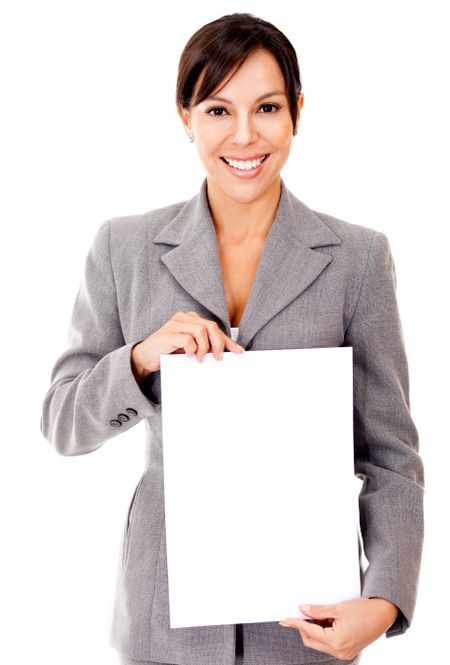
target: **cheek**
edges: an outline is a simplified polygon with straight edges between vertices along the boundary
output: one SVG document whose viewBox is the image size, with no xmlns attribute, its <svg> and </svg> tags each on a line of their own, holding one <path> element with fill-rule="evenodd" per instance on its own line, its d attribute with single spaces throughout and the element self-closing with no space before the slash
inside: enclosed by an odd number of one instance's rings
<svg viewBox="0 0 450 665">
<path fill-rule="evenodd" d="M 208 129 L 202 128 L 202 130 L 196 134 L 197 143 L 202 159 L 211 159 L 217 157 L 220 153 L 221 135 L 219 130 Z"/>
<path fill-rule="evenodd" d="M 292 130 L 291 123 L 286 122 L 273 127 L 271 133 L 271 139 L 274 145 L 278 146 L 281 148 L 289 148 L 292 138 Z"/>
</svg>

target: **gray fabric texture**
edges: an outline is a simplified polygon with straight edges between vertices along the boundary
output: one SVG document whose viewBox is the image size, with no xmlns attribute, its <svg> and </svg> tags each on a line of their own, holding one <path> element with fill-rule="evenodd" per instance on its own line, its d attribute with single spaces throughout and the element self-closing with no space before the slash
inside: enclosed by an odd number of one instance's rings
<svg viewBox="0 0 450 665">
<path fill-rule="evenodd" d="M 110 639 L 112 647 L 134 659 L 184 665 L 233 665 L 235 658 L 236 625 L 220 625 L 171 629 L 169 625 L 168 587 L 164 509 L 160 371 L 153 373 L 141 387 L 134 379 L 130 362 L 132 346 L 157 330 L 178 311 L 194 311 L 215 322 L 230 336 L 230 324 L 215 230 L 208 205 L 206 177 L 198 193 L 191 199 L 140 214 L 109 219 L 99 224 L 88 252 L 69 327 L 67 347 L 56 360 L 42 407 L 41 432 L 57 453 L 66 456 L 88 454 L 140 422 L 145 422 L 146 450 L 144 469 L 130 500 L 119 551 L 114 605 L 111 617 Z M 396 295 L 396 270 L 386 234 L 311 209 L 293 195 L 281 179 L 281 193 L 276 216 L 267 238 L 247 306 L 240 322 L 238 342 L 248 350 L 353 346 L 355 473 L 363 482 L 359 498 L 361 533 L 369 568 L 361 573 L 363 597 L 384 597 L 399 606 L 399 616 L 386 633 L 388 637 L 404 633 L 411 625 L 416 599 L 423 540 L 423 504 L 424 478 L 417 431 L 410 412 L 408 366 Z M 243 624 L 245 662 L 249 665 L 288 665 L 337 661 L 327 654 L 305 647 L 298 632 L 273 622 Z M 277 386 L 267 385 L 267 404 Z"/>
<path fill-rule="evenodd" d="M 148 661 L 136 660 L 128 657 L 122 654 L 118 653 L 118 663 L 121 665 L 167 665 L 163 663 L 158 663 L 154 661 Z M 361 653 L 355 659 L 346 661 L 338 660 L 334 659 L 326 661 L 321 661 L 329 665 L 336 665 L 339 663 L 345 662 L 349 665 L 357 665 L 361 660 Z M 236 654 L 234 662 L 234 665 L 247 665 L 247 662 L 243 654 L 239 655 Z"/>
</svg>

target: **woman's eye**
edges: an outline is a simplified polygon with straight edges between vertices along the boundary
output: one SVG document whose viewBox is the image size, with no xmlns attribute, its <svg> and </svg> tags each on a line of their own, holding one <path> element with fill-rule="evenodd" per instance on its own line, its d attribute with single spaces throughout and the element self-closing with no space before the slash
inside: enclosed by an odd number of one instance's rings
<svg viewBox="0 0 450 665">
<path fill-rule="evenodd" d="M 223 107 L 215 107 L 210 109 L 206 112 L 206 113 L 212 117 L 222 117 L 222 113 L 219 112 L 227 110 Z M 262 104 L 260 108 L 263 108 L 272 107 L 276 110 L 278 110 L 279 106 L 275 104 L 271 103 L 264 103 L 266 104 Z M 271 114 L 269 113 L 263 112 L 265 113 L 263 114 Z"/>
<path fill-rule="evenodd" d="M 207 114 L 210 115 L 211 115 L 211 112 L 216 111 L 221 111 L 226 110 L 222 107 L 216 107 L 207 111 Z M 221 117 L 221 114 L 218 114 L 214 113 L 213 116 L 220 117 Z"/>
<path fill-rule="evenodd" d="M 272 107 L 276 109 L 276 111 L 279 107 L 277 105 L 270 103 L 266 103 L 261 106 L 261 108 L 266 107 Z"/>
</svg>

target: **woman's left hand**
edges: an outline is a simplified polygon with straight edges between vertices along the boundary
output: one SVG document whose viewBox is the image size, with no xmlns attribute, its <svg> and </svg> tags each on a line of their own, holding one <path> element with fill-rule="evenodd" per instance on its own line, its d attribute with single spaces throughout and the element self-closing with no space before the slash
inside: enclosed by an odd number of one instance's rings
<svg viewBox="0 0 450 665">
<path fill-rule="evenodd" d="M 311 623 L 305 619 L 292 618 L 284 619 L 282 623 L 290 627 L 298 629 L 300 633 L 305 646 L 327 653 L 339 659 L 351 660 L 357 656 L 362 649 L 382 635 L 394 622 L 398 613 L 398 607 L 384 598 L 358 598 L 331 605 L 300 605 L 299 609 L 307 616 L 316 619 L 318 623 Z"/>
</svg>

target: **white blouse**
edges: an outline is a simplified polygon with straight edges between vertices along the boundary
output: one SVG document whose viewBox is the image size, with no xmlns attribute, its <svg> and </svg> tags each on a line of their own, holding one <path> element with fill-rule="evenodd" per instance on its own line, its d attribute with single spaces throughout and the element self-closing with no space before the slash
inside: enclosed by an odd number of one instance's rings
<svg viewBox="0 0 450 665">
<path fill-rule="evenodd" d="M 231 327 L 231 337 L 233 341 L 236 341 L 238 336 L 239 328 L 240 327 Z"/>
</svg>

